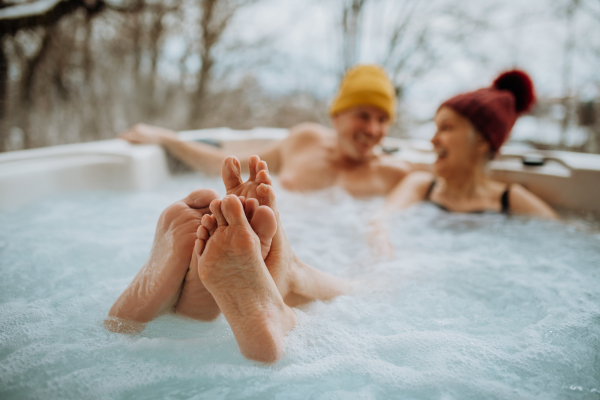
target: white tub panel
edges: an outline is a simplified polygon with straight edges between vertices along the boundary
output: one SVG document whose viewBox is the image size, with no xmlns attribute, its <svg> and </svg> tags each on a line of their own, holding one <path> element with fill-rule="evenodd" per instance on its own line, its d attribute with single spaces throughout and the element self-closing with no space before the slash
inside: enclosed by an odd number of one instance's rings
<svg viewBox="0 0 600 400">
<path fill-rule="evenodd" d="M 148 145 L 133 145 L 121 140 L 104 141 L 53 147 L 0 154 L 0 209 L 25 204 L 46 196 L 72 191 L 90 189 L 121 190 L 144 190 L 152 188 L 170 176 L 165 152 L 158 146 Z M 534 152 L 548 159 L 543 166 L 524 166 L 522 160 L 524 155 L 532 151 L 508 147 L 490 164 L 491 176 L 501 181 L 519 183 L 554 206 L 586 211 L 600 212 L 600 155 L 583 154 L 566 152 Z M 257 151 L 287 136 L 288 131 L 284 129 L 258 128 L 247 131 L 236 131 L 226 128 L 180 132 L 182 140 L 210 140 L 219 142 L 221 148 L 232 153 Z M 425 168 L 430 168 L 436 157 L 430 142 L 386 138 L 383 146 L 399 148 L 395 156 Z"/>
<path fill-rule="evenodd" d="M 113 190 L 148 190 L 169 177 L 165 152 L 159 146 L 134 146 L 120 140 L 106 141 L 38 149 L 0 154 L 0 209 L 22 205 L 39 200 L 41 198 L 63 193 L 88 189 Z"/>
</svg>

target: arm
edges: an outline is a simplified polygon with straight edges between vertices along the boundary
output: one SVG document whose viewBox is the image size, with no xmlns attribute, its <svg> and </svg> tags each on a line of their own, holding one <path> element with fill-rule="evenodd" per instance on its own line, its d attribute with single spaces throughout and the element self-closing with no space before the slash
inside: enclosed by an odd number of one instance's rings
<svg viewBox="0 0 600 400">
<path fill-rule="evenodd" d="M 392 191 L 387 197 L 384 212 L 390 212 L 399 209 L 405 209 L 418 202 L 424 200 L 428 189 L 434 178 L 432 174 L 424 171 L 416 171 L 407 175 Z"/>
<path fill-rule="evenodd" d="M 399 209 L 404 209 L 424 199 L 428 189 L 433 179 L 433 174 L 421 171 L 417 171 L 408 174 L 392 191 L 386 198 L 386 203 L 383 210 L 370 219 L 367 237 L 367 242 L 376 255 L 390 259 L 392 259 L 394 255 L 393 247 L 387 232 L 385 221 L 388 214 Z"/>
<path fill-rule="evenodd" d="M 509 194 L 510 208 L 514 214 L 529 215 L 547 219 L 557 219 L 558 217 L 555 211 L 545 202 L 519 184 L 512 184 L 510 190 Z"/>
<path fill-rule="evenodd" d="M 223 151 L 210 145 L 202 143 L 181 141 L 175 132 L 164 128 L 143 124 L 137 124 L 119 135 L 119 137 L 133 144 L 155 144 L 163 146 L 167 151 L 193 169 L 213 174 L 219 174 L 221 170 L 221 165 L 224 159 L 230 155 Z M 278 173 L 280 164 L 280 149 L 281 145 L 279 142 L 264 150 L 259 154 L 260 158 L 267 162 L 273 173 Z M 246 159 L 251 155 L 249 154 L 232 154 L 239 158 Z M 247 170 L 247 163 L 241 163 L 243 170 Z"/>
</svg>

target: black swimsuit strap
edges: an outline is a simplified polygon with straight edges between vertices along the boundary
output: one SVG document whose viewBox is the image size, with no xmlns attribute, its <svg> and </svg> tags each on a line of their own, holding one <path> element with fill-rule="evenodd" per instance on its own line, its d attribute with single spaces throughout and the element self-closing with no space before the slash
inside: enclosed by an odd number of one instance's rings
<svg viewBox="0 0 600 400">
<path fill-rule="evenodd" d="M 506 188 L 501 197 L 501 213 L 506 214 L 510 214 L 510 201 L 509 197 L 510 189 L 511 185 L 509 184 Z M 431 183 L 425 195 L 425 201 L 430 201 L 431 203 L 430 197 L 436 182 L 435 178 Z M 435 205 L 441 209 L 446 211 L 451 212 L 449 209 L 442 205 L 435 202 L 431 202 Z M 484 210 L 477 210 L 470 213 L 480 213 L 484 212 Z"/>
<path fill-rule="evenodd" d="M 506 188 L 502 195 L 501 200 L 501 212 L 504 214 L 509 214 L 510 212 L 510 202 L 509 198 L 510 186 L 512 185 L 508 184 Z"/>
<path fill-rule="evenodd" d="M 431 194 L 436 183 L 436 179 L 434 179 L 431 183 L 425 195 L 425 196 L 424 200 L 427 201 L 431 200 L 430 199 Z"/>
</svg>

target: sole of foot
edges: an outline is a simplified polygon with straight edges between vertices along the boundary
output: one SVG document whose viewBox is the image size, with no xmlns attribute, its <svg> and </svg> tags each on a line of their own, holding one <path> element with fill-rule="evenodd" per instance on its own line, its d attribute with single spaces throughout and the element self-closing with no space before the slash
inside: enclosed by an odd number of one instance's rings
<svg viewBox="0 0 600 400">
<path fill-rule="evenodd" d="M 175 308 L 177 314 L 193 319 L 205 321 L 212 321 L 220 315 L 220 310 L 216 302 L 199 277 L 198 268 L 199 257 L 202 253 L 206 242 L 210 236 L 217 228 L 217 220 L 211 215 L 205 214 L 202 219 L 202 223 L 197 232 L 197 240 L 190 264 L 179 299 Z M 250 225 L 260 240 L 262 258 L 266 257 L 269 251 L 273 237 L 277 229 L 276 217 L 271 209 L 265 206 L 259 206 L 257 199 L 247 199 L 240 197 L 244 210 L 246 218 L 250 221 Z"/>
<path fill-rule="evenodd" d="M 213 296 L 231 327 L 243 355 L 250 359 L 263 362 L 274 362 L 282 357 L 285 334 L 293 328 L 296 322 L 296 315 L 284 302 L 263 260 L 261 249 L 261 241 L 246 217 L 242 203 L 236 195 L 228 195 L 222 201 L 214 200 L 210 206 L 216 226 L 210 226 L 206 230 L 210 237 L 206 240 L 198 238 L 195 249 L 198 260 L 198 273 L 203 284 Z"/>
<path fill-rule="evenodd" d="M 215 191 L 210 189 L 202 189 L 193 192 L 184 199 L 169 206 L 162 213 L 157 224 L 154 240 L 149 258 L 130 284 L 113 305 L 105 322 L 108 329 L 119 332 L 138 332 L 143 329 L 144 325 L 161 314 L 172 311 L 180 295 L 184 279 L 188 270 L 202 217 L 209 212 L 210 203 L 219 197 Z"/>
<path fill-rule="evenodd" d="M 328 300 L 350 291 L 346 282 L 315 269 L 299 260 L 293 251 L 284 231 L 281 223 L 267 163 L 255 155 L 250 157 L 248 161 L 250 176 L 245 183 L 241 178 L 240 160 L 232 156 L 225 159 L 222 165 L 222 178 L 228 193 L 257 199 L 260 206 L 266 206 L 274 211 L 277 222 L 277 229 L 272 241 L 265 263 L 281 295 L 288 306 L 293 307 L 315 300 Z"/>
</svg>

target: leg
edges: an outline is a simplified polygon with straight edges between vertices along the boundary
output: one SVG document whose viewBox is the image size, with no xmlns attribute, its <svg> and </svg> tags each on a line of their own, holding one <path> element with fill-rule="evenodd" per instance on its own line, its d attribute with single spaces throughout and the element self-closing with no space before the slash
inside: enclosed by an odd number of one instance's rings
<svg viewBox="0 0 600 400">
<path fill-rule="evenodd" d="M 183 286 L 180 297 L 175 308 L 176 312 L 181 315 L 198 320 L 209 321 L 213 320 L 220 314 L 220 310 L 216 302 L 210 293 L 205 287 L 198 274 L 198 260 L 204 249 L 204 245 L 209 237 L 209 231 L 213 232 L 218 227 L 215 218 L 207 214 L 202 219 L 203 226 L 199 227 L 197 233 L 198 239 Z M 277 223 L 272 210 L 265 206 L 259 206 L 257 199 L 246 199 L 240 197 L 244 206 L 245 215 L 261 243 L 261 252 L 263 259 L 267 256 L 274 235 L 277 228 Z"/>
<path fill-rule="evenodd" d="M 209 240 L 198 239 L 194 250 L 198 259 L 198 273 L 203 284 L 213 296 L 231 327 L 243 355 L 254 360 L 266 362 L 273 362 L 279 359 L 283 352 L 283 341 L 285 334 L 293 328 L 296 322 L 295 314 L 284 302 L 263 260 L 260 240 L 253 230 L 245 215 L 241 202 L 237 196 L 228 195 L 222 201 L 216 200 L 211 203 L 211 210 L 217 223 L 217 227 L 209 230 Z"/>
<path fill-rule="evenodd" d="M 344 281 L 322 272 L 310 266 L 299 260 L 292 250 L 281 223 L 269 174 L 267 164 L 256 155 L 249 158 L 250 179 L 244 183 L 241 178 L 239 161 L 234 157 L 229 157 L 223 161 L 222 176 L 228 194 L 244 195 L 248 198 L 256 198 L 261 206 L 267 206 L 274 211 L 277 221 L 277 229 L 272 241 L 265 263 L 287 305 L 294 306 L 314 300 L 328 300 L 341 294 L 349 292 L 350 286 Z"/>
<path fill-rule="evenodd" d="M 273 238 L 269 254 L 264 260 L 286 303 L 292 307 L 315 300 L 329 300 L 340 295 L 350 292 L 350 287 L 347 282 L 318 270 L 300 260 L 294 253 L 282 227 L 277 208 L 273 188 L 269 185 L 261 184 L 257 189 L 260 204 L 265 205 L 274 210 L 277 219 L 278 227 L 276 234 Z"/>
<path fill-rule="evenodd" d="M 198 229 L 197 234 L 198 239 L 196 242 L 189 266 L 178 301 L 175 308 L 176 313 L 189 318 L 206 321 L 211 321 L 218 317 L 220 310 L 216 302 L 213 297 L 203 284 L 198 274 L 198 257 L 203 253 L 205 242 L 209 237 L 208 232 L 205 227 L 201 225 Z"/>
<path fill-rule="evenodd" d="M 163 211 L 158 222 L 153 245 L 148 260 L 135 277 L 132 282 L 116 301 L 110 310 L 105 323 L 108 329 L 120 332 L 138 332 L 142 330 L 145 324 L 160 314 L 172 310 L 179 297 L 183 281 L 186 275 L 191 258 L 202 216 L 209 211 L 209 203 L 219 196 L 214 190 L 204 189 L 193 192 L 186 198 L 173 204 Z"/>
</svg>

